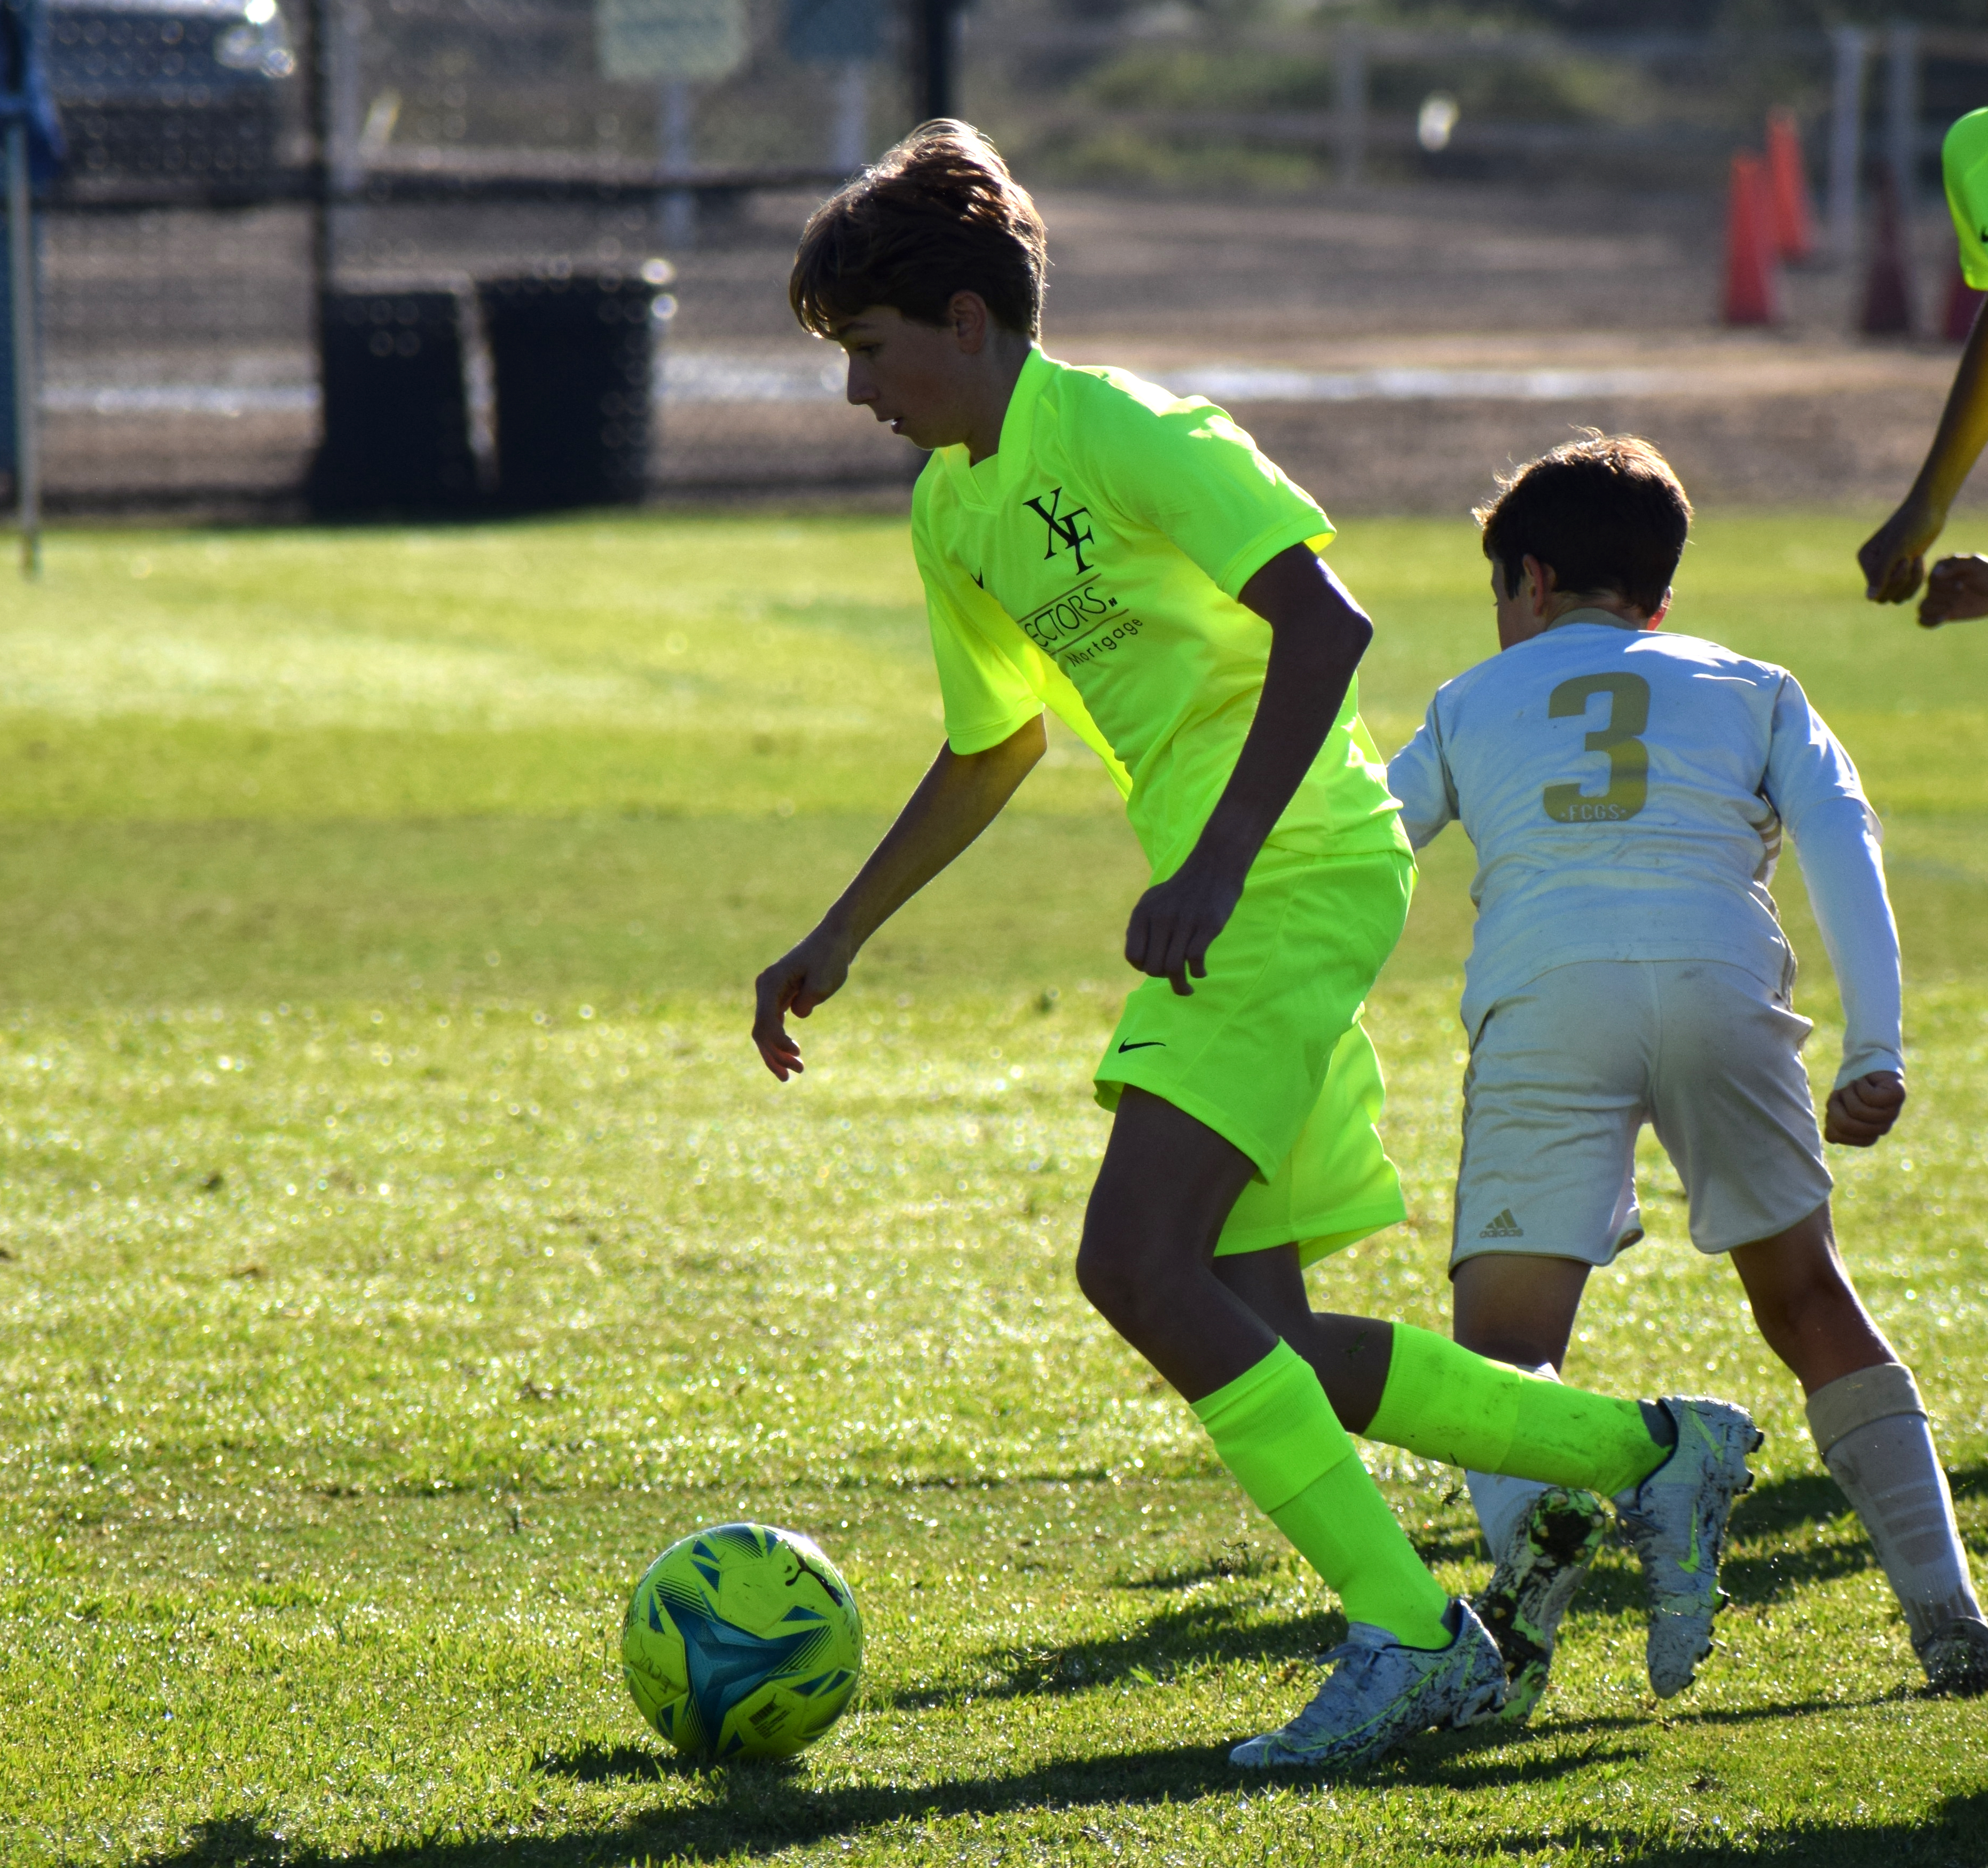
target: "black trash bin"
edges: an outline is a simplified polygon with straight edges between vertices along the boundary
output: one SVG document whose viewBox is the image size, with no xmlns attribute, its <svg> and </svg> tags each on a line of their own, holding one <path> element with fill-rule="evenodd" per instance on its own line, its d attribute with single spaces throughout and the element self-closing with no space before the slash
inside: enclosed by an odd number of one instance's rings
<svg viewBox="0 0 1988 1868">
<path fill-rule="evenodd" d="M 329 292 L 323 299 L 323 439 L 312 479 L 313 504 L 326 515 L 446 514 L 463 511 L 475 503 L 478 491 L 465 369 L 467 299 L 455 290 Z"/>
<path fill-rule="evenodd" d="M 638 503 L 647 489 L 649 468 L 653 343 L 651 320 L 658 286 L 637 275 L 599 274 L 510 278 L 486 282 L 478 289 L 495 390 L 498 496 L 511 509 L 532 509 Z"/>
</svg>

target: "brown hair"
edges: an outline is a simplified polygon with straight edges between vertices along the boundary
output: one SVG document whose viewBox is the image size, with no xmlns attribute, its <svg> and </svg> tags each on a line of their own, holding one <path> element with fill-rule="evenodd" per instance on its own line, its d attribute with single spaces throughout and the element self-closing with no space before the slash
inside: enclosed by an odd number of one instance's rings
<svg viewBox="0 0 1988 1868">
<path fill-rule="evenodd" d="M 889 306 L 921 324 L 943 325 L 951 297 L 962 289 L 978 293 L 999 325 L 1033 339 L 1038 335 L 1047 259 L 1043 224 L 1028 192 L 1014 181 L 1000 154 L 977 130 L 954 119 L 935 119 L 919 127 L 813 212 L 803 232 L 789 283 L 789 302 L 801 324 L 819 336 L 831 336 L 835 326 L 871 306 Z"/>
<path fill-rule="evenodd" d="M 1474 509 L 1486 558 L 1501 566 L 1506 596 L 1516 594 L 1528 555 L 1552 568 L 1558 588 L 1566 593 L 1609 592 L 1650 617 L 1661 607 L 1687 541 L 1692 509 L 1681 483 L 1661 452 L 1642 438 L 1587 430 L 1581 439 L 1563 445 L 1499 479 L 1497 497 Z"/>
</svg>

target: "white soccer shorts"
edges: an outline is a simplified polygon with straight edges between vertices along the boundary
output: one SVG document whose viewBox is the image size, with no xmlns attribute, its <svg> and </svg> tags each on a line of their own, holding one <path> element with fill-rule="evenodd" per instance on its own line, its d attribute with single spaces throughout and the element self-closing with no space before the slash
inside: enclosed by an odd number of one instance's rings
<svg viewBox="0 0 1988 1868">
<path fill-rule="evenodd" d="M 1634 1153 L 1639 1129 L 1649 1122 L 1685 1185 L 1692 1241 L 1712 1255 L 1781 1233 L 1820 1207 L 1832 1188 L 1800 1050 L 1812 1027 L 1744 969 L 1714 962 L 1583 962 L 1550 970 L 1496 1004 L 1479 1031 L 1465 1080 L 1463 1130 L 1450 1265 L 1490 1252 L 1557 1256 L 1604 1266 L 1644 1234 L 1635 1189 Z"/>
</svg>

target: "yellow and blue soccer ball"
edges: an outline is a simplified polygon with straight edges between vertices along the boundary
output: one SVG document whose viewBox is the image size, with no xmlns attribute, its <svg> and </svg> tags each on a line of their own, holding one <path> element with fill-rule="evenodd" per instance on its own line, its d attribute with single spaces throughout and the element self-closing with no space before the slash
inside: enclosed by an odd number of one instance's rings
<svg viewBox="0 0 1988 1868">
<path fill-rule="evenodd" d="M 825 1733 L 848 1704 L 860 1674 L 863 1632 L 853 1595 L 839 1572 L 812 1539 L 795 1531 L 739 1522 L 704 1530 L 678 1541 L 654 1560 L 634 1590 L 621 1639 L 624 1677 L 644 1717 L 678 1749 L 705 1761 L 794 1755 Z"/>
</svg>

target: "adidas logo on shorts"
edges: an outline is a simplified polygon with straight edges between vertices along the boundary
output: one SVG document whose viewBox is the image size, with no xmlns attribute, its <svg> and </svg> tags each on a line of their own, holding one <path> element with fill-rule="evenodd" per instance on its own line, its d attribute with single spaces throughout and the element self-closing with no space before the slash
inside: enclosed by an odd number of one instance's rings
<svg viewBox="0 0 1988 1868">
<path fill-rule="evenodd" d="M 1516 1222 L 1510 1210 L 1507 1206 L 1487 1223 L 1477 1236 L 1480 1238 L 1505 1238 L 1524 1237 L 1523 1230 Z"/>
</svg>

